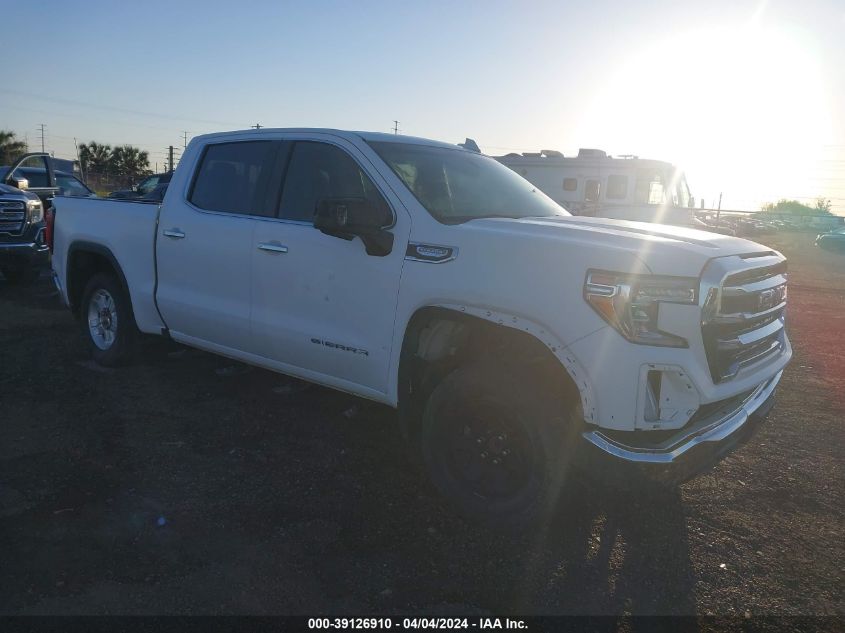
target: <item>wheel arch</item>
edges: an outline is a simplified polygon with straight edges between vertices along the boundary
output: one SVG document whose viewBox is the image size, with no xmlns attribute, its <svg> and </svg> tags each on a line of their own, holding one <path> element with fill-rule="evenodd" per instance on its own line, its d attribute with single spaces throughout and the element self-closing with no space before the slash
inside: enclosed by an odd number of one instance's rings
<svg viewBox="0 0 845 633">
<path fill-rule="evenodd" d="M 109 248 L 101 244 L 82 240 L 76 240 L 68 248 L 66 266 L 66 280 L 68 301 L 73 313 L 78 315 L 83 293 L 88 280 L 94 275 L 101 272 L 111 272 L 115 275 L 128 300 L 133 314 L 132 298 L 125 275 L 117 259 Z"/>
<path fill-rule="evenodd" d="M 423 306 L 415 310 L 405 325 L 396 375 L 396 400 L 403 434 L 411 439 L 418 429 L 420 408 L 431 390 L 446 373 L 468 358 L 490 354 L 493 360 L 528 363 L 537 373 L 538 379 L 547 381 L 548 387 L 569 397 L 579 399 L 585 421 L 596 420 L 596 401 L 586 372 L 578 360 L 547 327 L 515 314 L 491 309 L 444 303 Z"/>
</svg>

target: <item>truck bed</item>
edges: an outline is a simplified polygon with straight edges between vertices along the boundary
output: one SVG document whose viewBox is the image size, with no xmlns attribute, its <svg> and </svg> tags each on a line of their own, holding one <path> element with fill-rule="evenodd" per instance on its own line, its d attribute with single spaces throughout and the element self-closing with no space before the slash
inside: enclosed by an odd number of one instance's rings
<svg viewBox="0 0 845 633">
<path fill-rule="evenodd" d="M 131 299 L 137 325 L 142 332 L 159 333 L 163 325 L 155 305 L 155 245 L 156 229 L 159 207 L 159 203 L 137 200 L 118 200 L 103 198 L 56 197 L 54 201 L 55 211 L 53 268 L 60 283 L 63 299 L 70 304 L 67 274 L 69 257 L 73 256 L 73 249 L 83 245 L 92 245 L 105 256 L 113 258 L 122 270 Z"/>
</svg>

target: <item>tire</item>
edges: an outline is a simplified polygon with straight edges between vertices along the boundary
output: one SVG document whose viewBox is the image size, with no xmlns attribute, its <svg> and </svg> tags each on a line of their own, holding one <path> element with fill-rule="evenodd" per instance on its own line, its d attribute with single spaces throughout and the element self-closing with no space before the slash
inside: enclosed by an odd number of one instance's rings
<svg viewBox="0 0 845 633">
<path fill-rule="evenodd" d="M 16 285 L 28 285 L 34 282 L 40 275 L 40 269 L 35 267 L 26 266 L 24 267 L 17 267 L 13 268 L 9 267 L 4 267 L 1 271 L 9 284 Z"/>
<path fill-rule="evenodd" d="M 440 492 L 463 516 L 491 527 L 522 529 L 547 522 L 555 512 L 560 494 L 568 479 L 573 451 L 577 446 L 571 408 L 559 397 L 542 391 L 529 375 L 489 362 L 458 368 L 443 379 L 433 391 L 424 408 L 421 436 L 422 454 L 430 478 Z"/>
<path fill-rule="evenodd" d="M 93 359 L 102 366 L 113 367 L 126 362 L 134 351 L 138 332 L 135 324 L 130 302 L 127 294 L 115 276 L 107 273 L 98 273 L 89 280 L 84 291 L 80 309 L 80 317 L 83 333 L 90 346 Z"/>
</svg>

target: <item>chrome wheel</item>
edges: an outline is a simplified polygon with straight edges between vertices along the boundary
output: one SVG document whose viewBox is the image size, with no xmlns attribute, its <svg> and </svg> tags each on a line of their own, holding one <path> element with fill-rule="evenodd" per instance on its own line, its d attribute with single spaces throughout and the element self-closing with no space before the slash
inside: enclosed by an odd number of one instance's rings
<svg viewBox="0 0 845 633">
<path fill-rule="evenodd" d="M 87 318 L 90 335 L 95 345 L 101 350 L 108 350 L 113 345 L 116 338 L 118 323 L 117 312 L 114 299 L 108 291 L 101 288 L 93 293 L 89 302 Z"/>
</svg>

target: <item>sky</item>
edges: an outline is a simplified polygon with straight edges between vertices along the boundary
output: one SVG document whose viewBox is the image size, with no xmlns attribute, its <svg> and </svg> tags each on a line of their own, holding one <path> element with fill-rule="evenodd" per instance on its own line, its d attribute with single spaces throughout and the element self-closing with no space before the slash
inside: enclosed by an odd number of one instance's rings
<svg viewBox="0 0 845 633">
<path fill-rule="evenodd" d="M 245 128 L 258 123 L 266 127 L 324 127 L 391 132 L 397 119 L 401 133 L 453 142 L 473 137 L 486 154 L 557 149 L 571 156 L 581 146 L 669 161 L 684 167 L 693 195 L 712 206 L 722 194 L 722 209 L 756 210 L 762 203 L 785 197 L 808 202 L 821 195 L 831 199 L 835 212 L 845 216 L 845 7 L 843 0 L 771 0 L 523 2 L 376 2 L 149 1 L 138 3 L 45 0 L 38 3 L 0 0 L 3 27 L 4 80 L 0 85 L 0 129 L 12 129 L 35 150 L 41 149 L 40 123 L 45 125 L 45 148 L 60 157 L 74 157 L 74 141 L 137 145 L 150 153 L 151 167 L 163 168 L 167 146 L 183 147 L 184 138 L 207 132 Z"/>
</svg>

